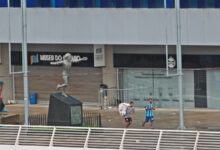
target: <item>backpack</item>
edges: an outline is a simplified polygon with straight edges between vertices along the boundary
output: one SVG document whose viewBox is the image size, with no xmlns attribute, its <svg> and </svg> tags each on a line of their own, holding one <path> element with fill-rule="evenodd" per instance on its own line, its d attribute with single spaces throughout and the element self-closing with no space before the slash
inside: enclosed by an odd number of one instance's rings
<svg viewBox="0 0 220 150">
<path fill-rule="evenodd" d="M 126 115 L 126 111 L 129 105 L 128 103 L 120 103 L 118 107 L 119 114 L 122 116 Z"/>
</svg>

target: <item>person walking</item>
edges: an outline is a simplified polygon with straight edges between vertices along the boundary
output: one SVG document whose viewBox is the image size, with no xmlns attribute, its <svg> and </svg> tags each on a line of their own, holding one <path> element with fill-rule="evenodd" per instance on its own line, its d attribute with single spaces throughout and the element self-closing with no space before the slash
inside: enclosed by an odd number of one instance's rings
<svg viewBox="0 0 220 150">
<path fill-rule="evenodd" d="M 150 97 L 149 102 L 146 106 L 145 109 L 146 113 L 146 117 L 144 122 L 142 124 L 143 128 L 145 124 L 148 123 L 149 119 L 150 121 L 150 128 L 152 128 L 154 119 L 154 111 L 155 109 L 152 98 L 151 99 Z"/>
<path fill-rule="evenodd" d="M 134 102 L 131 101 L 129 105 L 126 110 L 125 116 L 123 117 L 125 117 L 126 127 L 127 129 L 132 123 L 132 116 L 134 120 L 135 116 L 135 113 Z"/>
</svg>

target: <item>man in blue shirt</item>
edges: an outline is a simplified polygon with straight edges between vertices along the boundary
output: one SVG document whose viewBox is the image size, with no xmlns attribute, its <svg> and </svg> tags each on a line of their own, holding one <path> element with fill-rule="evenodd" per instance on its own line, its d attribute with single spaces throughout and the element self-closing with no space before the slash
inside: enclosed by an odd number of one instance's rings
<svg viewBox="0 0 220 150">
<path fill-rule="evenodd" d="M 149 102 L 146 106 L 145 108 L 146 112 L 146 118 L 144 122 L 142 124 L 143 127 L 145 124 L 146 123 L 150 120 L 150 127 L 151 129 L 153 124 L 154 118 L 154 114 L 153 110 L 155 110 L 154 104 L 151 102 L 153 101 L 151 97 L 149 100 Z"/>
</svg>

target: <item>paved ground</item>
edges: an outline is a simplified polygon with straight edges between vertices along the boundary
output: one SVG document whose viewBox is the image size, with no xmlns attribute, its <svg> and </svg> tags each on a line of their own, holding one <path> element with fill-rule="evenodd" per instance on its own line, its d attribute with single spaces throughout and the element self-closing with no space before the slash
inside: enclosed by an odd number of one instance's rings
<svg viewBox="0 0 220 150">
<path fill-rule="evenodd" d="M 220 132 L 220 110 L 197 109 L 186 109 L 184 113 L 185 119 L 185 125 L 187 129 L 196 130 L 219 130 Z M 152 126 L 156 129 L 178 129 L 179 118 L 179 114 L 177 109 L 157 109 L 155 112 L 155 119 L 154 126 Z M 101 113 L 102 117 L 102 123 L 103 127 L 119 128 L 123 128 L 125 126 L 124 121 L 124 120 L 118 113 L 117 109 L 113 108 L 108 110 L 102 110 L 98 107 L 83 107 L 83 110 L 90 111 L 98 111 Z M 133 122 L 133 123 L 130 128 L 143 128 L 140 123 L 144 120 L 145 114 L 144 110 L 141 108 L 136 108 L 136 117 Z M 30 114 L 47 114 L 48 110 L 48 105 L 30 105 Z M 20 114 L 21 120 L 24 116 L 24 111 L 23 105 L 19 104 L 14 104 L 16 105 L 7 105 L 6 108 L 12 113 L 16 113 Z M 148 126 L 144 127 L 148 129 Z"/>
</svg>

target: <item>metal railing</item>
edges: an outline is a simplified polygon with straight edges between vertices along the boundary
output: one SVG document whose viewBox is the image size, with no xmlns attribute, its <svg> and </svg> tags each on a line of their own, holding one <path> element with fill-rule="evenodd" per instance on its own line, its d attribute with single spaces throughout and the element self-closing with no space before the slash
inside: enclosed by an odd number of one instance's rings
<svg viewBox="0 0 220 150">
<path fill-rule="evenodd" d="M 59 149 L 67 148 L 78 149 L 102 149 L 115 150 L 117 149 L 124 150 L 122 149 L 131 150 L 137 149 L 142 150 L 184 150 L 215 150 L 220 149 L 220 132 L 198 131 L 167 130 L 134 129 L 108 128 L 97 128 L 75 127 L 66 127 L 44 126 L 36 126 L 14 125 L 0 125 L 0 146 L 26 146 L 47 147 Z"/>
<path fill-rule="evenodd" d="M 83 125 L 81 126 L 86 127 L 102 127 L 102 125 L 101 114 L 99 112 L 95 111 L 87 111 L 83 112 Z M 48 122 L 48 118 L 47 114 L 35 114 L 33 115 L 29 115 L 29 125 L 46 126 Z M 24 124 L 24 120 L 20 120 L 19 124 Z"/>
</svg>

